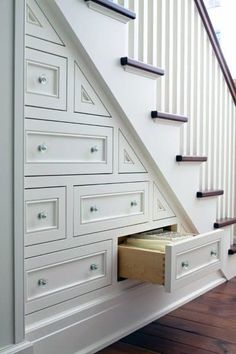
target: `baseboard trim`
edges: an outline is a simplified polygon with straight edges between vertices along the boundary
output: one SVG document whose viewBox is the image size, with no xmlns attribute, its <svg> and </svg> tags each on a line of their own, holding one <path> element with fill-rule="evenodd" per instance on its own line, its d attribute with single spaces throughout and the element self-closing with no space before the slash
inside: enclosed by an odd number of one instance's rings
<svg viewBox="0 0 236 354">
<path fill-rule="evenodd" d="M 33 354 L 33 347 L 32 343 L 28 342 L 29 341 L 24 341 L 24 342 L 7 347 L 4 349 L 0 350 L 0 354 Z"/>
<path fill-rule="evenodd" d="M 78 319 L 74 316 L 73 321 L 69 321 L 68 317 L 64 319 L 61 317 L 55 325 L 53 331 L 53 324 L 43 332 L 40 328 L 41 336 L 38 335 L 35 329 L 28 338 L 34 343 L 36 354 L 50 354 L 55 351 L 58 354 L 91 354 L 96 352 L 138 329 L 188 302 L 215 287 L 226 281 L 219 273 L 206 277 L 203 281 L 202 279 L 194 284 L 171 295 L 165 293 L 161 287 L 155 287 L 151 285 L 145 285 L 136 290 L 136 295 L 134 289 L 130 292 L 118 296 L 110 302 L 104 303 L 104 306 L 99 309 L 94 309 L 93 313 L 90 312 L 90 316 Z"/>
</svg>

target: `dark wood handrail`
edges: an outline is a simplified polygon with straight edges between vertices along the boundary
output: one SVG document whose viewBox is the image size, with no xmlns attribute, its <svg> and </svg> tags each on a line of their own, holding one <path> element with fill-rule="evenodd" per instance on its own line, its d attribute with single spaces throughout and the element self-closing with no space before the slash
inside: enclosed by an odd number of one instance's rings
<svg viewBox="0 0 236 354">
<path fill-rule="evenodd" d="M 199 13 L 202 19 L 204 25 L 207 32 L 214 51 L 218 60 L 219 64 L 221 68 L 225 79 L 235 104 L 236 106 L 236 87 L 227 63 L 226 62 L 224 55 L 220 46 L 217 38 L 211 21 L 206 8 L 203 0 L 194 0 Z"/>
</svg>

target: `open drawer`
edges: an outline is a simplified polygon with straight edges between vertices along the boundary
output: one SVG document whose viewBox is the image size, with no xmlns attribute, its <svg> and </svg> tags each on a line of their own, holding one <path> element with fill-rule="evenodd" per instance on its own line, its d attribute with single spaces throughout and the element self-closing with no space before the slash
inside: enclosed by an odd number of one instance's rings
<svg viewBox="0 0 236 354">
<path fill-rule="evenodd" d="M 222 229 L 199 235 L 165 247 L 165 252 L 135 247 L 121 243 L 118 247 L 118 267 L 119 277 L 132 279 L 164 285 L 167 292 L 171 292 L 176 289 L 183 287 L 213 271 L 221 269 L 222 255 Z"/>
</svg>

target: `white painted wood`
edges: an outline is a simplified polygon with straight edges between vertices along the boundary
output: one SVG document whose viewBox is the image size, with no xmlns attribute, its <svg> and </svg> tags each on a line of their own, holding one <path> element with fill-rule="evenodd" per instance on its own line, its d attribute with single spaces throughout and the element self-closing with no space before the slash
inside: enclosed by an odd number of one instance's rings
<svg viewBox="0 0 236 354">
<path fill-rule="evenodd" d="M 75 62 L 74 65 L 74 96 L 75 94 L 74 101 L 74 111 L 78 113 L 90 114 L 100 116 L 110 117 L 110 113 L 109 113 L 98 95 L 82 71 L 77 62 Z"/>
<path fill-rule="evenodd" d="M 0 34 L 1 50 L 0 63 L 2 70 L 0 84 L 1 106 L 1 113 L 0 120 L 1 124 L 0 137 L 0 164 L 1 168 L 0 179 L 0 192 L 1 196 L 0 201 L 0 275 L 1 281 L 0 312 L 0 352 L 10 352 L 15 345 L 24 341 L 24 311 L 23 276 L 24 267 L 23 258 L 23 171 L 23 131 L 24 109 L 24 1 L 4 0 L 0 2 Z"/>
<path fill-rule="evenodd" d="M 113 297 L 107 298 L 106 296 L 96 303 L 93 312 L 91 307 L 82 309 L 78 306 L 73 312 L 68 311 L 63 313 L 52 321 L 53 317 L 49 318 L 42 322 L 40 326 L 36 325 L 29 326 L 27 332 L 27 338 L 33 342 L 35 354 L 48 353 L 54 350 L 59 354 L 73 354 L 78 353 L 83 354 L 94 353 L 149 323 L 190 301 L 216 286 L 224 282 L 219 273 L 212 273 L 212 274 L 197 281 L 190 286 L 179 290 L 173 294 L 167 294 L 163 291 L 163 287 L 148 285 L 143 285 L 134 287 Z M 132 313 L 132 316 L 127 316 L 127 313 Z"/>
<path fill-rule="evenodd" d="M 221 230 L 216 230 L 208 233 L 196 236 L 194 238 L 184 241 L 182 241 L 174 245 L 167 245 L 166 248 L 165 271 L 165 287 L 167 291 L 172 291 L 189 284 L 203 277 L 213 271 L 221 269 L 222 263 L 222 238 L 225 233 Z"/>
<path fill-rule="evenodd" d="M 111 241 L 98 242 L 91 245 L 65 250 L 55 253 L 29 259 L 25 261 L 26 273 L 26 312 L 29 313 L 45 307 L 51 306 L 57 303 L 108 285 L 111 283 Z"/>
<path fill-rule="evenodd" d="M 67 102 L 67 91 L 66 87 L 67 81 L 67 59 L 33 49 L 26 49 L 26 105 L 53 109 L 66 110 Z"/>
<path fill-rule="evenodd" d="M 119 168 L 118 166 L 119 173 L 138 173 L 147 172 L 147 171 L 139 158 L 136 154 L 133 148 L 127 140 L 121 130 L 119 130 L 119 143 L 118 141 L 119 147 Z"/>
<path fill-rule="evenodd" d="M 153 218 L 154 220 L 158 220 L 167 218 L 175 216 L 175 215 L 171 208 L 159 190 L 156 184 L 154 182 L 153 187 Z"/>
<path fill-rule="evenodd" d="M 39 3 L 34 0 L 27 0 L 26 7 L 25 15 L 26 30 L 26 34 L 35 38 L 38 38 L 42 40 L 58 44 L 59 45 L 64 45 L 63 41 L 61 39 L 56 31 L 53 27 L 46 15 L 43 11 L 39 4 L 41 3 Z"/>
<path fill-rule="evenodd" d="M 148 206 L 148 182 L 138 182 L 130 184 L 130 183 L 87 186 L 79 186 L 74 188 L 74 236 L 125 226 L 147 222 L 149 213 Z"/>
<path fill-rule="evenodd" d="M 12 63 L 8 60 L 13 56 L 2 47 L 6 56 L 8 64 L 9 62 L 11 74 L 14 70 L 14 79 L 11 84 L 14 84 L 14 129 L 10 129 L 14 132 L 14 166 L 11 164 L 11 170 L 14 170 L 14 223 L 14 310 L 14 344 L 17 345 L 25 341 L 25 324 L 24 301 L 24 283 L 20 280 L 24 278 L 24 107 L 25 85 L 25 50 L 24 46 L 25 42 L 25 4 L 24 0 L 14 1 L 14 18 L 12 18 L 12 24 L 7 18 L 7 12 L 0 10 L 8 24 L 14 28 L 14 69 L 12 67 Z M 2 112 L 4 119 L 3 128 L 3 133 L 5 137 L 9 138 L 5 131 L 7 116 L 2 108 Z M 2 312 L 0 317 L 4 319 L 4 327 L 0 323 L 1 331 L 4 337 L 4 329 L 8 327 L 5 325 L 6 317 Z M 1 17 L 1 23 L 5 29 L 2 32 L 4 36 L 4 40 L 11 43 L 11 40 L 7 40 L 6 34 L 7 29 Z M 7 303 L 3 301 L 4 308 L 8 317 L 10 316 L 10 312 L 6 305 Z M 5 277 L 7 276 L 6 271 L 7 267 L 3 266 L 2 261 L 2 256 L 0 256 L 1 264 Z M 6 100 L 5 95 L 9 96 L 4 86 L 4 93 L 1 96 L 4 103 Z M 12 297 L 6 287 L 7 298 Z M 4 156 L 10 161 L 6 154 L 7 149 L 4 149 Z M 24 351 L 32 354 L 32 348 Z M 1 246 L 5 255 L 7 257 L 6 249 Z M 5 73 L 6 66 L 1 64 Z M 3 185 L 4 191 L 6 188 L 5 181 Z M 8 197 L 8 201 L 12 203 L 12 199 Z M 5 80 L 3 77 L 3 85 L 5 86 Z M 2 170 L 5 170 L 1 161 Z M 11 183 L 9 178 L 7 182 Z"/>
<path fill-rule="evenodd" d="M 115 98 L 114 105 L 122 107 L 123 112 L 125 113 L 126 119 L 143 144 L 144 149 L 148 151 L 152 161 L 155 165 L 160 170 L 179 200 L 185 211 L 190 217 L 194 226 L 200 233 L 205 232 L 212 228 L 212 225 L 215 220 L 215 205 L 216 201 L 208 201 L 203 204 L 196 200 L 194 196 L 199 187 L 199 180 L 200 166 L 181 166 L 181 169 L 176 163 L 174 157 L 179 149 L 180 135 L 180 127 L 176 128 L 176 124 L 157 121 L 155 123 L 150 117 L 150 110 L 156 107 L 156 84 L 151 80 L 138 76 L 125 73 L 120 66 L 117 58 L 121 57 L 120 53 L 126 53 L 126 43 L 125 39 L 127 34 L 123 26 L 115 21 L 111 22 L 107 21 L 105 16 L 101 22 L 101 17 L 97 16 L 95 12 L 89 11 L 82 2 L 70 0 L 70 4 L 71 11 L 65 6 L 61 0 L 56 0 L 58 14 L 58 18 L 61 11 L 69 26 L 74 32 L 75 37 L 79 38 L 79 42 L 86 50 L 88 57 L 90 57 L 104 79 L 104 84 L 108 86 L 112 97 Z M 77 26 L 77 19 L 74 14 L 79 11 L 81 15 L 81 26 Z M 96 22 L 96 30 L 92 27 L 88 25 L 89 21 Z M 101 41 L 106 44 L 103 51 L 100 50 L 99 44 Z M 108 25 L 113 28 L 109 33 L 106 29 Z M 183 180 L 187 180 L 188 184 L 183 184 Z M 160 152 L 165 150 L 165 154 Z M 101 32 L 103 35 L 101 39 Z"/>
<path fill-rule="evenodd" d="M 99 127 L 87 125 L 69 125 L 65 123 L 43 122 L 32 120 L 26 120 L 25 155 L 25 175 L 43 175 L 70 174 L 105 173 L 112 173 L 112 129 L 107 127 Z"/>
<path fill-rule="evenodd" d="M 234 183 L 230 182 L 235 175 L 234 160 L 230 159 L 231 153 L 235 153 L 234 142 L 231 138 L 232 130 L 235 136 L 235 128 L 236 110 L 230 93 L 223 77 L 221 70 L 198 12 L 193 1 L 183 0 L 184 1 L 160 0 L 156 1 L 157 11 L 162 16 L 153 19 L 153 12 L 147 11 L 152 4 L 151 0 L 144 1 L 136 0 L 136 6 L 142 6 L 142 13 L 137 12 L 138 29 L 130 22 L 129 27 L 129 51 L 134 59 L 143 60 L 148 64 L 152 64 L 152 56 L 147 55 L 160 45 L 158 65 L 165 69 L 165 77 L 157 82 L 158 95 L 157 100 L 159 110 L 189 115 L 189 122 L 181 128 L 181 139 L 180 152 L 186 155 L 199 154 L 208 156 L 208 162 L 201 166 L 199 189 L 225 189 L 224 196 L 218 199 L 218 211 L 215 215 L 215 219 L 220 219 L 226 217 L 233 217 L 235 213 L 235 200 L 233 206 L 231 197 L 234 193 Z M 153 29 L 153 22 L 157 22 L 156 26 L 160 24 L 160 29 L 155 29 L 156 43 L 152 43 L 154 34 L 151 29 L 147 32 L 143 21 L 145 13 L 146 21 Z M 142 47 L 142 51 L 134 51 L 134 37 L 137 48 Z M 132 1 L 128 8 L 133 9 Z M 227 184 L 224 177 L 228 176 Z"/>
<path fill-rule="evenodd" d="M 44 242 L 54 241 L 66 237 L 66 204 L 65 197 L 66 189 L 62 187 L 60 188 L 30 189 L 25 191 L 25 244 L 26 246 Z"/>
<path fill-rule="evenodd" d="M 1 354 L 33 354 L 33 347 L 32 343 L 25 341 L 23 341 L 19 344 L 15 344 L 10 347 L 4 348 L 2 351 L 1 349 Z"/>
</svg>

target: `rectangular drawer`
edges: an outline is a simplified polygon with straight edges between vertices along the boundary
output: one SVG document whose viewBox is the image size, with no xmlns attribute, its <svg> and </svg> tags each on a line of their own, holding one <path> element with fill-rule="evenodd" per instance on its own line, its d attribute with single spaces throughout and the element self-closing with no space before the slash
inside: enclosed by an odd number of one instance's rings
<svg viewBox="0 0 236 354">
<path fill-rule="evenodd" d="M 25 190 L 25 246 L 46 242 L 53 241 L 64 238 L 66 233 L 65 228 L 65 215 L 66 211 L 65 204 L 65 190 L 64 186 L 59 188 L 51 188 L 33 189 Z"/>
<path fill-rule="evenodd" d="M 44 175 L 67 174 L 82 174 L 105 173 L 112 173 L 112 128 L 87 125 L 71 124 L 55 122 L 50 122 L 31 120 L 26 120 L 25 151 L 25 171 L 26 175 Z"/>
<path fill-rule="evenodd" d="M 50 306 L 62 301 L 69 299 L 111 284 L 111 265 L 112 241 L 108 240 L 90 245 L 79 247 L 32 258 L 26 260 L 26 290 L 27 312 L 32 312 L 44 307 Z"/>
<path fill-rule="evenodd" d="M 196 280 L 201 278 L 210 272 L 221 269 L 222 257 L 222 230 L 218 230 L 196 236 L 192 238 L 172 245 L 167 245 L 164 253 L 154 250 L 144 249 L 122 244 L 118 246 L 119 272 L 120 277 L 133 279 L 150 282 L 156 284 L 165 285 L 166 291 L 170 292 L 174 290 L 187 285 Z"/>
<path fill-rule="evenodd" d="M 66 58 L 47 53 L 32 49 L 27 48 L 26 53 L 26 105 L 59 110 L 66 110 L 67 101 L 67 60 Z"/>
<path fill-rule="evenodd" d="M 148 182 L 138 182 L 136 183 L 129 183 L 100 185 L 80 186 L 74 186 L 74 236 L 96 232 L 139 223 L 148 222 Z"/>
</svg>

